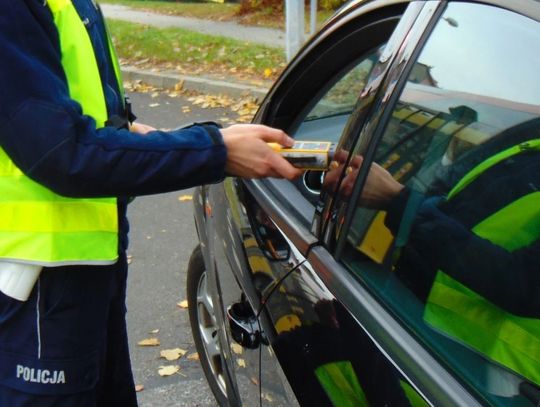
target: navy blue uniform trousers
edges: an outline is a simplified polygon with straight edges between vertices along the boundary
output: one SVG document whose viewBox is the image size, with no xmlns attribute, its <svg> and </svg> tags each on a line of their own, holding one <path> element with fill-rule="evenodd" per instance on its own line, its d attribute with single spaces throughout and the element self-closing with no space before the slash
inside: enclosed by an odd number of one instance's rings
<svg viewBox="0 0 540 407">
<path fill-rule="evenodd" d="M 133 406 L 137 404 L 130 364 L 125 317 L 126 310 L 125 303 L 127 268 L 126 260 L 124 255 L 116 264 L 108 266 L 69 266 L 44 269 L 29 299 L 24 302 L 15 300 L 0 293 L 0 345 L 0 388 L 0 406 L 26 406 L 94 406 L 98 405 Z"/>
</svg>

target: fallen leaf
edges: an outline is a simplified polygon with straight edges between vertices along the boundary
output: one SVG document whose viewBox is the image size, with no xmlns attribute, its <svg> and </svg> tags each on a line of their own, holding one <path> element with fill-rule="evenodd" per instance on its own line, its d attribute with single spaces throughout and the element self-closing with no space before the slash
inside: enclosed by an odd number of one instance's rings
<svg viewBox="0 0 540 407">
<path fill-rule="evenodd" d="M 160 351 L 160 355 L 161 357 L 166 359 L 169 361 L 177 360 L 178 359 L 187 353 L 187 351 L 180 348 L 175 348 L 173 349 L 168 349 L 162 350 Z"/>
<path fill-rule="evenodd" d="M 175 92 L 176 90 L 177 92 L 182 90 L 184 86 L 185 81 L 184 80 L 180 80 L 179 82 L 175 84 L 174 88 Z"/>
<path fill-rule="evenodd" d="M 159 375 L 163 377 L 164 376 L 169 376 L 177 373 L 178 371 L 179 373 L 180 367 L 177 365 L 170 365 L 166 366 L 160 366 L 158 372 Z"/>
<path fill-rule="evenodd" d="M 190 354 L 187 356 L 188 361 L 189 360 L 199 360 L 199 356 L 197 352 Z"/>
<path fill-rule="evenodd" d="M 258 379 L 254 377 L 250 377 L 250 380 L 253 384 L 258 385 L 259 383 Z"/>
<path fill-rule="evenodd" d="M 160 344 L 160 342 L 158 338 L 148 338 L 138 342 L 138 345 L 141 346 L 159 346 Z"/>
<path fill-rule="evenodd" d="M 135 390 L 136 392 L 140 392 L 140 391 L 144 390 L 144 385 L 140 384 L 136 384 L 138 385 L 135 385 Z"/>
<path fill-rule="evenodd" d="M 158 103 L 152 103 L 148 105 L 150 106 L 149 107 L 153 108 L 161 105 Z"/>
<path fill-rule="evenodd" d="M 188 98 L 188 99 L 192 104 L 197 105 L 204 109 L 211 108 L 225 107 L 229 107 L 233 104 L 234 100 L 230 96 L 224 95 L 199 95 L 194 97 Z"/>
<path fill-rule="evenodd" d="M 242 367 L 245 368 L 246 366 L 244 359 L 237 359 L 237 364 L 240 366 L 238 367 Z"/>
<path fill-rule="evenodd" d="M 272 74 L 272 69 L 268 68 L 264 69 L 264 76 L 265 78 L 269 78 Z"/>
<path fill-rule="evenodd" d="M 232 351 L 236 354 L 242 354 L 243 350 L 242 346 L 236 343 L 232 343 L 231 346 Z"/>
<path fill-rule="evenodd" d="M 191 201 L 193 198 L 193 196 L 191 195 L 182 195 L 177 199 L 180 201 Z"/>
<path fill-rule="evenodd" d="M 155 98 L 159 96 L 159 92 L 154 92 L 151 94 L 151 98 Z"/>
<path fill-rule="evenodd" d="M 188 302 L 187 300 L 183 300 L 183 301 L 177 303 L 177 306 L 184 309 L 188 308 Z"/>
<path fill-rule="evenodd" d="M 273 402 L 273 398 L 269 395 L 271 394 L 263 393 L 262 395 L 263 399 L 264 399 L 269 402 Z"/>
<path fill-rule="evenodd" d="M 155 329 L 149 332 L 152 334 L 156 334 L 159 333 L 159 329 Z"/>
</svg>

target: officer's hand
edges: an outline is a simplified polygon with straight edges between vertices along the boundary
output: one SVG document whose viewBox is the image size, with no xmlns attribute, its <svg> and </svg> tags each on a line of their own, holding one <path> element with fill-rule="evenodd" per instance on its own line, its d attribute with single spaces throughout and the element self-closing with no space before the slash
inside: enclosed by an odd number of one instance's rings
<svg viewBox="0 0 540 407">
<path fill-rule="evenodd" d="M 130 126 L 130 131 L 144 135 L 145 134 L 151 131 L 157 130 L 153 127 L 145 124 L 133 122 Z"/>
<path fill-rule="evenodd" d="M 238 124 L 221 130 L 223 137 L 224 143 L 227 148 L 227 161 L 225 167 L 226 174 L 242 177 L 251 178 L 273 177 L 293 179 L 301 175 L 301 171 L 294 167 L 279 154 L 271 149 L 266 143 L 270 142 L 274 142 L 290 148 L 294 144 L 294 140 L 288 136 L 281 130 L 262 125 L 248 124 Z"/>
</svg>

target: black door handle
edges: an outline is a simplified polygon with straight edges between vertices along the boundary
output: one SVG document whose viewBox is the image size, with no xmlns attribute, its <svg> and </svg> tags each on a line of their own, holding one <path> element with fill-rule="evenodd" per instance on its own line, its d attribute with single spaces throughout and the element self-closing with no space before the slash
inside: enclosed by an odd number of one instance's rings
<svg viewBox="0 0 540 407">
<path fill-rule="evenodd" d="M 228 307 L 227 314 L 230 329 L 232 337 L 237 343 L 246 348 L 251 349 L 257 349 L 260 345 L 262 336 L 259 327 L 256 316 L 247 302 L 237 302 Z"/>
</svg>

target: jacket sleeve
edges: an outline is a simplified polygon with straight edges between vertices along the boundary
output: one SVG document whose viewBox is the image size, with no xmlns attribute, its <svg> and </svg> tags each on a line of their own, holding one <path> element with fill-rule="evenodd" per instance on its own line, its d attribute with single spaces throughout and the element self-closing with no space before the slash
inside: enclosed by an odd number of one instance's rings
<svg viewBox="0 0 540 407">
<path fill-rule="evenodd" d="M 540 273 L 537 272 L 540 259 L 540 241 L 538 240 L 526 247 L 511 252 L 475 234 L 458 221 L 441 211 L 437 204 L 440 198 L 434 197 L 424 200 L 415 219 L 408 243 L 436 270 L 441 270 L 502 308 L 517 315 L 540 318 Z"/>
<path fill-rule="evenodd" d="M 48 9 L 41 0 L 4 2 L 0 7 L 0 53 L 4 61 L 0 66 L 0 118 L 2 126 L 0 145 L 13 161 L 25 174 L 59 194 L 76 197 L 143 195 L 190 187 L 198 184 L 217 182 L 223 178 L 226 152 L 219 130 L 212 126 L 193 126 L 186 129 L 167 132 L 155 131 L 144 136 L 121 129 L 109 127 L 97 129 L 93 119 L 82 114 L 81 106 L 70 98 L 64 73 L 61 65 L 57 34 Z"/>
</svg>

